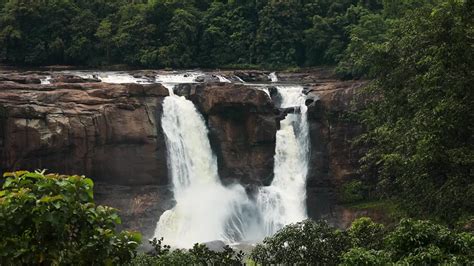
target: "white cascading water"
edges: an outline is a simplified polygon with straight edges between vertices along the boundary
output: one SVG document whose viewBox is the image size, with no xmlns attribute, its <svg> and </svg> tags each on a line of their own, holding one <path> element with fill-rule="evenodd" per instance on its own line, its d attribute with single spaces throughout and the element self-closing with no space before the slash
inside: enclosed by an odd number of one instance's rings
<svg viewBox="0 0 474 266">
<path fill-rule="evenodd" d="M 148 84 L 152 83 L 152 82 L 144 78 L 136 77 L 133 76 L 128 73 L 116 72 L 103 72 L 97 75 L 93 74 L 84 76 L 83 78 L 92 78 L 96 77 L 102 81 L 100 82 L 111 83 L 133 83 Z"/>
<path fill-rule="evenodd" d="M 268 77 L 270 78 L 271 82 L 278 82 L 278 78 L 276 74 L 276 72 L 271 72 L 273 73 L 270 73 Z"/>
<path fill-rule="evenodd" d="M 221 75 L 217 75 L 218 79 L 219 77 L 219 82 L 227 83 L 231 83 L 231 81 L 225 77 Z"/>
<path fill-rule="evenodd" d="M 307 120 L 307 108 L 305 104 L 306 97 L 301 86 L 276 86 L 281 97 L 281 108 L 294 107 L 300 107 L 300 113 L 289 113 L 281 123 L 280 130 L 277 131 L 276 140 L 276 146 L 274 160 L 274 178 L 270 186 L 260 188 L 257 198 L 257 204 L 263 220 L 263 226 L 264 234 L 268 236 L 275 233 L 284 226 L 291 223 L 298 222 L 307 218 L 306 207 L 306 179 L 308 170 L 309 150 L 309 132 Z"/>
<path fill-rule="evenodd" d="M 163 84 L 170 92 L 170 96 L 166 97 L 163 103 L 162 127 L 165 134 L 168 157 L 168 161 L 176 204 L 173 209 L 165 211 L 160 217 L 153 237 L 159 238 L 163 237 L 165 243 L 174 247 L 189 248 L 195 243 L 202 243 L 217 240 L 221 240 L 228 244 L 245 241 L 252 242 L 260 241 L 266 236 L 272 235 L 285 225 L 303 220 L 307 217 L 305 200 L 309 150 L 309 140 L 305 101 L 301 86 L 277 86 L 282 101 L 280 107 L 300 107 L 300 113 L 289 113 L 281 123 L 281 128 L 277 131 L 274 168 L 274 179 L 270 186 L 259 188 L 255 202 L 249 199 L 243 187 L 238 184 L 226 187 L 220 181 L 217 168 L 217 162 L 210 145 L 205 121 L 192 102 L 173 93 L 174 86 L 181 83 L 193 83 L 202 72 L 188 72 L 184 73 L 167 73 L 156 75 L 155 81 Z M 136 78 L 129 74 L 113 72 L 87 73 L 78 72 L 73 74 L 86 78 L 98 77 L 102 82 L 117 83 L 148 83 L 146 79 Z M 230 82 L 224 78 L 219 76 L 220 82 Z M 277 76 L 273 72 L 272 81 L 277 81 Z M 50 77 L 41 82 L 47 85 Z M 262 87 L 261 89 L 268 93 L 268 88 Z"/>
<path fill-rule="evenodd" d="M 46 85 L 51 84 L 51 81 L 52 77 L 48 75 L 48 77 L 47 75 L 44 79 L 40 79 L 41 84 Z"/>
<path fill-rule="evenodd" d="M 163 213 L 158 222 L 154 237 L 159 238 L 163 237 L 165 242 L 175 247 L 189 248 L 195 243 L 201 243 L 216 240 L 221 240 L 227 243 L 232 243 L 249 238 L 247 234 L 251 233 L 254 222 L 252 204 L 248 198 L 244 188 L 238 185 L 226 187 L 221 184 L 218 174 L 216 158 L 212 152 L 208 137 L 208 132 L 203 117 L 197 110 L 192 102 L 182 97 L 173 94 L 173 85 L 168 82 L 167 86 L 170 90 L 170 96 L 166 97 L 163 104 L 162 126 L 165 134 L 168 153 L 168 163 L 172 179 L 174 196 L 176 203 L 174 208 Z M 177 79 L 172 81 L 178 83 Z"/>
</svg>

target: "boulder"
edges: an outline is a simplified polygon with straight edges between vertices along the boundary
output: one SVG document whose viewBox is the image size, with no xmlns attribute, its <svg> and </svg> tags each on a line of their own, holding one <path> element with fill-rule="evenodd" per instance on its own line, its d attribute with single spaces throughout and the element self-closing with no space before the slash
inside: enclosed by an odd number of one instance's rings
<svg viewBox="0 0 474 266">
<path fill-rule="evenodd" d="M 220 81 L 219 77 L 213 74 L 207 74 L 199 76 L 194 79 L 195 82 L 203 82 L 207 83 L 212 82 L 220 82 Z"/>
<path fill-rule="evenodd" d="M 246 82 L 270 82 L 271 80 L 269 76 L 270 72 L 266 71 L 251 70 L 245 71 L 240 70 L 238 71 L 234 71 L 234 73 L 233 74 L 242 80 Z"/>
<path fill-rule="evenodd" d="M 13 73 L 9 72 L 4 72 L 6 73 L 0 73 L 0 82 L 9 81 L 22 84 L 40 84 L 41 82 L 41 78 L 44 78 L 44 76 L 33 74 L 18 73 L 14 72 Z"/>
<path fill-rule="evenodd" d="M 94 78 L 83 78 L 75 75 L 61 74 L 54 74 L 56 75 L 52 75 L 52 77 L 50 81 L 52 83 L 84 83 L 97 82 L 101 82 L 101 81 L 98 77 L 94 76 L 92 77 Z"/>
</svg>

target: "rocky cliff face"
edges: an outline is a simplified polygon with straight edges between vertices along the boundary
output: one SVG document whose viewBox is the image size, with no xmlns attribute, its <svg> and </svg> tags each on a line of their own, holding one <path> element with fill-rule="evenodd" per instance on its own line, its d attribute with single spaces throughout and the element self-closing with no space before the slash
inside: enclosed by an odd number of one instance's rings
<svg viewBox="0 0 474 266">
<path fill-rule="evenodd" d="M 208 84 L 183 84 L 175 88 L 175 93 L 186 97 L 194 103 L 206 119 L 210 133 L 210 141 L 218 160 L 220 177 L 227 183 L 235 181 L 245 185 L 267 185 L 271 182 L 273 175 L 273 159 L 275 148 L 275 136 L 279 124 L 278 113 L 266 92 L 254 87 L 234 84 L 218 83 Z"/>
<path fill-rule="evenodd" d="M 75 84 L 57 83 L 53 85 L 21 84 L 10 82 L 3 82 L 0 86 L 0 105 L 2 109 L 0 116 L 0 158 L 2 171 L 21 169 L 45 169 L 55 172 L 82 174 L 94 177 L 98 181 L 105 181 L 125 185 L 167 184 L 166 151 L 160 125 L 161 101 L 168 93 L 167 89 L 159 85 L 140 85 L 136 84 L 118 85 L 99 83 L 87 83 Z"/>
<path fill-rule="evenodd" d="M 340 212 L 340 208 L 335 208 L 338 190 L 343 183 L 357 177 L 358 161 L 364 151 L 359 147 L 354 147 L 352 141 L 363 132 L 362 126 L 353 119 L 353 113 L 362 108 L 365 100 L 359 96 L 358 91 L 364 86 L 366 82 L 354 81 L 343 82 L 331 80 L 308 87 L 308 116 L 310 128 L 311 148 L 310 167 L 307 182 L 308 195 L 307 204 L 312 207 L 307 209 L 310 217 L 318 218 L 323 217 L 329 218 L 337 214 L 334 212 Z"/>
<path fill-rule="evenodd" d="M 11 74 L 0 75 L 0 168 L 1 172 L 22 169 L 47 169 L 51 172 L 88 175 L 98 183 L 97 201 L 119 208 L 122 212 L 125 227 L 142 231 L 146 237 L 150 237 L 160 214 L 172 206 L 172 197 L 166 186 L 169 182 L 164 137 L 161 127 L 161 103 L 168 94 L 168 90 L 159 84 L 109 84 L 76 77 L 54 76 L 53 84 L 40 84 L 43 73 Z M 206 120 L 209 128 L 211 145 L 218 158 L 219 174 L 225 183 L 237 181 L 250 188 L 254 185 L 268 185 L 273 177 L 273 159 L 275 148 L 275 134 L 286 111 L 277 109 L 268 94 L 257 86 L 237 84 L 212 83 L 182 84 L 175 88 L 175 93 L 184 96 L 193 101 Z M 280 73 L 281 80 L 306 84 L 308 112 L 311 140 L 311 159 L 308 180 L 308 210 L 311 217 L 336 217 L 340 211 L 334 207 L 337 189 L 341 183 L 354 177 L 361 151 L 351 146 L 351 140 L 362 132 L 361 126 L 351 119 L 349 114 L 363 106 L 363 100 L 356 95 L 365 82 L 350 81 L 346 82 L 329 79 L 326 72 Z M 252 81 L 267 81 L 267 72 L 237 72 L 243 78 Z"/>
</svg>

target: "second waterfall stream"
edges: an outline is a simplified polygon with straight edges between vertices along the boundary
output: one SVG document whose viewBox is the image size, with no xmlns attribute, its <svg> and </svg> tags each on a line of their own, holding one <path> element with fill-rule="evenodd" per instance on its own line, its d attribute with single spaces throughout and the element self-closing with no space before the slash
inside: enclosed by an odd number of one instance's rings
<svg viewBox="0 0 474 266">
<path fill-rule="evenodd" d="M 306 179 L 308 170 L 309 150 L 309 132 L 307 120 L 307 108 L 305 104 L 306 97 L 303 93 L 303 87 L 299 86 L 277 86 L 278 91 L 280 98 L 280 108 L 299 107 L 299 113 L 289 113 L 280 123 L 280 130 L 277 131 L 276 138 L 276 144 L 274 160 L 274 178 L 270 186 L 260 188 L 257 197 L 257 205 L 262 218 L 262 229 L 266 237 L 272 235 L 284 226 L 288 224 L 298 222 L 307 218 L 306 207 Z"/>
<path fill-rule="evenodd" d="M 175 247 L 188 248 L 195 243 L 203 243 L 216 240 L 220 240 L 228 244 L 246 241 L 254 242 L 274 233 L 288 223 L 297 222 L 306 219 L 305 191 L 307 168 L 307 159 L 309 151 L 308 126 L 306 122 L 306 106 L 304 106 L 305 97 L 300 86 L 287 86 L 277 87 L 282 101 L 281 107 L 300 106 L 301 113 L 288 115 L 281 123 L 281 128 L 277 133 L 274 172 L 274 180 L 270 186 L 259 188 L 255 197 L 249 197 L 243 187 L 238 184 L 225 186 L 220 182 L 216 157 L 212 151 L 208 136 L 208 130 L 204 119 L 192 102 L 173 93 L 173 84 L 167 84 L 171 96 L 166 97 L 163 104 L 162 126 L 166 139 L 169 171 L 171 175 L 175 204 L 174 208 L 163 213 L 159 219 L 155 233 L 156 238 L 163 237 L 165 243 Z"/>
</svg>

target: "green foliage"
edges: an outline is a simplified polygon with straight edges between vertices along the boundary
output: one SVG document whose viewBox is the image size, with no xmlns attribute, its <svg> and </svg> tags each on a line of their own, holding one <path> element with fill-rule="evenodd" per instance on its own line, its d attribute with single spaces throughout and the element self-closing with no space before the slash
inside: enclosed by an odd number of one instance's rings
<svg viewBox="0 0 474 266">
<path fill-rule="evenodd" d="M 467 233 L 459 233 L 452 231 L 445 227 L 428 221 L 416 221 L 408 219 L 403 219 L 393 231 L 389 232 L 385 238 L 381 238 L 378 242 L 384 244 L 377 246 L 367 246 L 363 247 L 356 245 L 342 256 L 342 265 L 379 265 L 386 264 L 409 265 L 432 265 L 436 264 L 449 265 L 462 265 L 471 263 L 474 258 L 474 235 Z M 351 235 L 354 241 L 360 241 L 362 234 L 358 236 Z M 350 230 L 354 227 L 360 226 L 360 220 L 354 222 Z M 378 225 L 371 223 L 371 228 Z M 363 223 L 368 224 L 365 219 Z"/>
<path fill-rule="evenodd" d="M 303 60 L 302 41 L 302 35 L 301 28 L 304 28 L 302 18 L 303 10 L 299 0 L 289 0 L 287 1 L 269 1 L 267 5 L 259 12 L 260 21 L 257 31 L 255 44 L 257 60 L 272 65 L 280 66 L 285 65 L 294 65 L 301 64 Z"/>
<path fill-rule="evenodd" d="M 392 198 L 399 202 L 409 215 L 420 217 L 433 217 L 447 223 L 453 224 L 462 217 L 471 214 L 474 209 L 474 180 L 472 176 L 474 161 L 474 153 L 472 135 L 474 122 L 472 113 L 473 99 L 471 87 L 474 81 L 472 43 L 474 10 L 470 1 L 444 1 L 436 6 L 426 5 L 414 11 L 407 12 L 404 18 L 393 22 L 386 36 L 369 44 L 371 52 L 357 57 L 367 67 L 375 80 L 367 91 L 367 96 L 374 100 L 362 114 L 363 120 L 369 132 L 362 137 L 363 142 L 371 147 L 362 160 L 364 173 L 367 179 L 374 175 L 379 180 L 377 189 L 382 196 Z"/>
<path fill-rule="evenodd" d="M 361 1 L 357 0 L 224 1 L 201 0 L 197 1 L 156 0 L 152 1 L 112 1 L 92 0 L 86 1 L 52 0 L 48 1 L 0 1 L 0 61 L 11 64 L 30 65 L 60 64 L 95 65 L 120 63 L 149 67 L 220 67 L 233 65 L 246 66 L 263 66 L 275 68 L 329 64 L 338 63 L 351 40 L 349 28 L 356 25 L 362 14 L 381 13 L 383 6 L 380 0 Z M 382 13 L 391 15 L 401 13 L 391 5 L 390 10 Z"/>
<path fill-rule="evenodd" d="M 332 227 L 325 222 L 315 222 L 310 220 L 286 226 L 274 235 L 265 239 L 262 244 L 257 245 L 250 255 L 250 259 L 257 264 L 265 265 L 282 264 L 286 265 L 315 264 L 334 265 L 338 264 L 345 265 L 386 265 L 390 264 L 403 265 L 470 264 L 474 259 L 474 235 L 470 233 L 461 233 L 453 231 L 444 226 L 427 221 L 416 221 L 408 219 L 402 219 L 400 223 L 393 228 L 386 228 L 382 225 L 375 223 L 369 218 L 363 217 L 354 221 L 346 233 Z"/>
<path fill-rule="evenodd" d="M 367 197 L 367 186 L 363 184 L 364 183 L 360 180 L 353 180 L 343 184 L 341 187 L 341 191 L 339 193 L 340 197 L 340 201 L 344 203 L 349 203 L 361 201 Z"/>
<path fill-rule="evenodd" d="M 163 238 L 158 240 L 155 238 L 150 242 L 154 248 L 153 254 L 141 254 L 131 261 L 130 265 L 241 265 L 243 260 L 243 251 L 237 252 L 228 246 L 225 246 L 223 250 L 219 252 L 210 250 L 208 247 L 202 244 L 195 244 L 190 250 L 177 249 L 171 250 L 171 247 L 162 244 Z"/>
<path fill-rule="evenodd" d="M 358 265 L 378 266 L 379 265 L 388 265 L 392 264 L 390 258 L 390 254 L 384 251 L 368 250 L 360 247 L 356 247 L 351 249 L 347 252 L 343 254 L 341 261 L 341 265 L 347 266 Z"/>
<path fill-rule="evenodd" d="M 383 226 L 375 224 L 366 218 L 361 218 L 353 223 L 349 230 L 349 234 L 353 240 L 354 246 L 342 256 L 342 265 L 379 265 L 383 264 L 420 265 L 446 264 L 453 265 L 468 264 L 474 260 L 474 235 L 467 233 L 460 233 L 449 230 L 448 228 L 428 221 L 416 221 L 408 219 L 402 219 L 398 225 L 384 237 L 383 234 Z M 366 237 L 365 232 L 370 236 L 378 236 L 371 239 Z M 354 229 L 358 231 L 357 234 L 351 233 Z M 358 244 L 363 242 L 363 246 Z"/>
<path fill-rule="evenodd" d="M 82 264 L 114 264 L 127 262 L 135 255 L 135 251 L 140 241 L 140 235 L 124 231 L 119 233 L 114 232 L 116 224 L 121 222 L 116 210 L 108 207 L 95 205 L 93 199 L 93 180 L 79 176 L 67 176 L 37 172 L 18 171 L 13 173 L 5 173 L 3 187 L 0 193 L 0 254 L 0 264 L 12 265 L 17 264 Z"/>
<path fill-rule="evenodd" d="M 405 14 L 444 1 L 438 0 L 427 1 L 413 0 L 394 1 L 388 0 L 359 0 L 219 1 L 204 0 L 194 1 L 159 0 L 149 1 L 110 1 L 92 0 L 88 1 L 53 0 L 49 1 L 0 1 L 0 61 L 11 64 L 32 65 L 59 64 L 83 64 L 94 65 L 118 63 L 149 67 L 219 67 L 233 65 L 245 66 L 252 65 L 281 68 L 299 66 L 338 65 L 337 72 L 347 78 L 367 75 L 371 69 L 368 59 L 388 41 L 389 32 Z"/>
<path fill-rule="evenodd" d="M 435 224 L 429 221 L 416 221 L 408 219 L 403 219 L 399 224 L 396 229 L 389 234 L 386 239 L 386 249 L 391 253 L 394 260 L 410 264 L 460 264 L 474 261 L 474 235 L 467 233 L 456 233 L 443 226 Z"/>
<path fill-rule="evenodd" d="M 271 264 L 337 264 L 340 255 L 350 247 L 350 240 L 347 233 L 333 228 L 323 221 L 317 222 L 308 220 L 298 223 L 289 225 L 285 227 L 272 236 L 265 238 L 262 244 L 257 245 L 250 255 L 251 259 L 260 264 L 266 265 Z"/>
<path fill-rule="evenodd" d="M 354 221 L 348 231 L 348 233 L 352 241 L 352 245 L 356 247 L 360 247 L 368 249 L 380 249 L 383 245 L 383 240 L 385 233 L 385 227 L 381 224 L 374 223 L 371 219 L 366 217 L 362 217 Z"/>
</svg>

